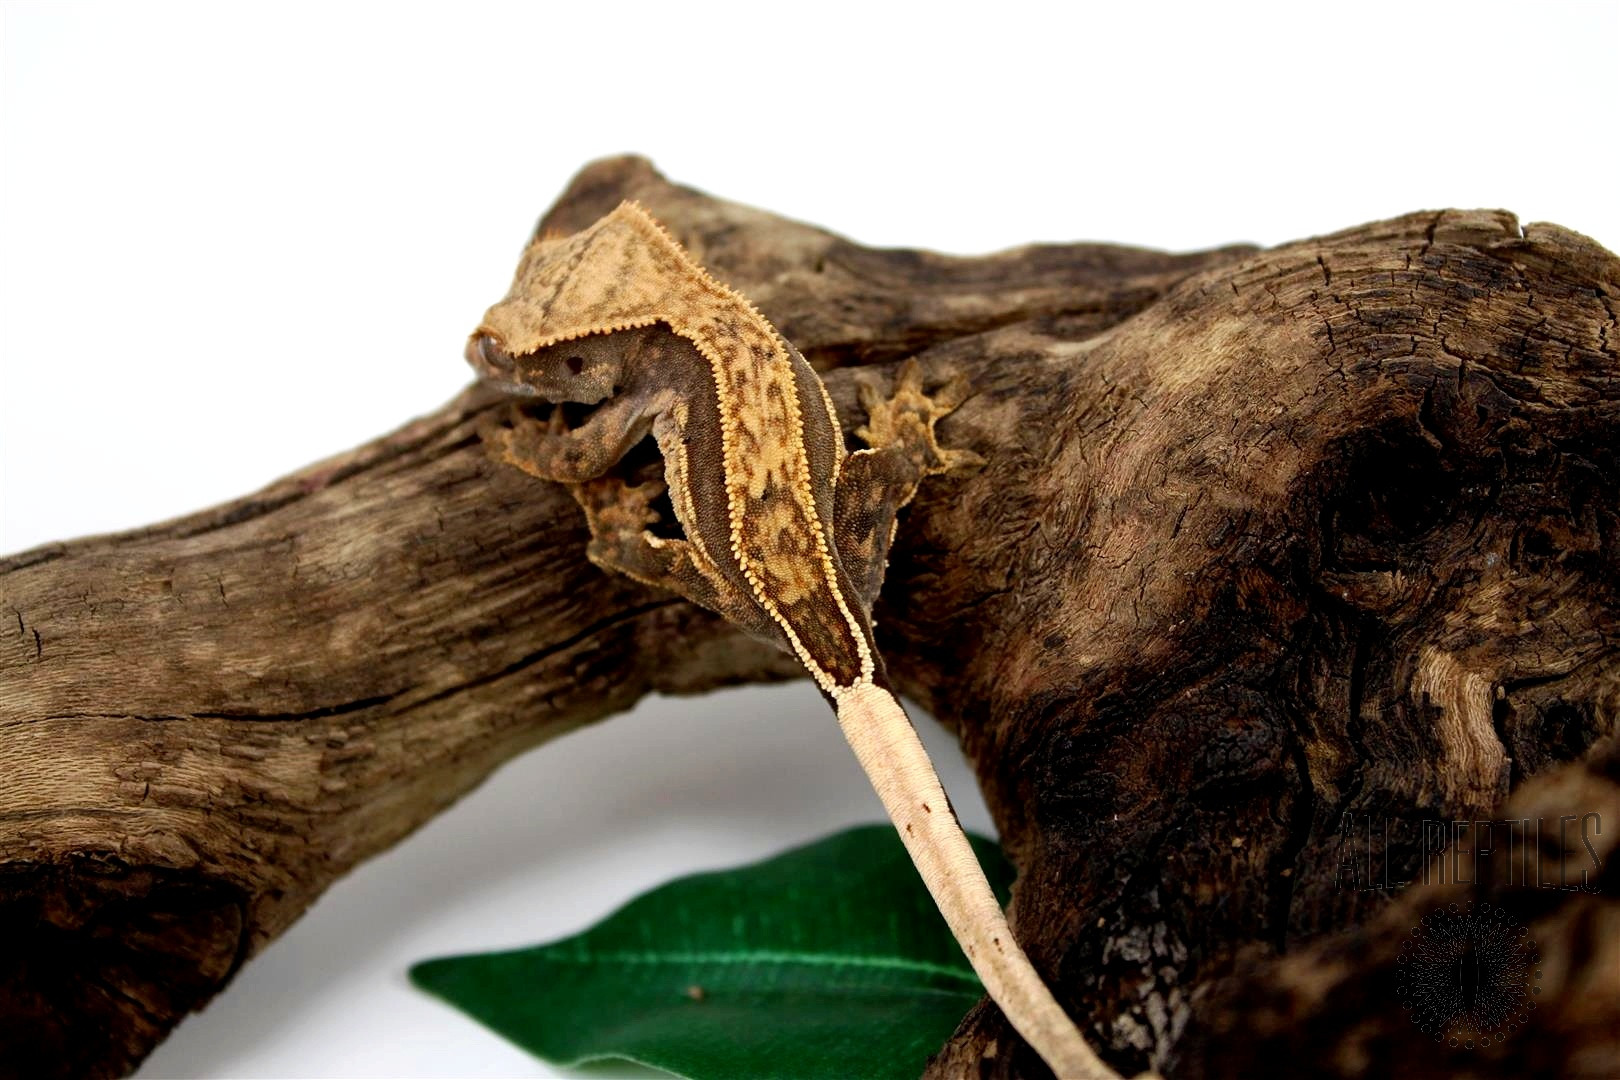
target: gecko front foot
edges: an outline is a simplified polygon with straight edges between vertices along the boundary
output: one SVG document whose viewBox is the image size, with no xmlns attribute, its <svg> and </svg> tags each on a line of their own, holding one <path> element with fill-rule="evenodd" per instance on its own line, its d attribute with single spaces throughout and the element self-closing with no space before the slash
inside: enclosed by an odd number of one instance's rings
<svg viewBox="0 0 1620 1080">
<path fill-rule="evenodd" d="M 868 423 L 856 430 L 856 435 L 876 451 L 893 447 L 918 469 L 920 478 L 957 468 L 983 465 L 984 459 L 973 451 L 945 449 L 939 445 L 935 431 L 936 421 L 952 412 L 972 394 L 966 378 L 959 374 L 931 395 L 924 393 L 921 366 L 914 357 L 903 363 L 898 371 L 892 395 L 886 397 L 871 378 L 857 378 L 859 399 L 868 416 Z"/>
<path fill-rule="evenodd" d="M 538 478 L 568 484 L 578 484 L 599 478 L 625 456 L 629 449 L 649 431 L 651 421 L 640 399 L 614 399 L 595 407 L 561 404 L 552 406 L 548 415 L 538 419 L 520 405 L 512 405 L 481 431 L 495 458 Z M 576 411 L 583 415 L 571 418 L 569 411 Z"/>
<path fill-rule="evenodd" d="M 492 458 L 541 479 L 560 480 L 555 464 L 564 448 L 563 439 L 568 432 L 560 407 L 551 405 L 542 417 L 534 415 L 532 406 L 514 402 L 499 410 L 479 427 L 479 433 Z"/>
</svg>

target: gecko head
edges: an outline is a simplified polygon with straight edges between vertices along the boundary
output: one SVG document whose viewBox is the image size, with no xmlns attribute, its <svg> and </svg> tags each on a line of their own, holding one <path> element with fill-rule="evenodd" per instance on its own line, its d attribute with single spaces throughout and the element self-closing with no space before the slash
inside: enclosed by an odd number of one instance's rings
<svg viewBox="0 0 1620 1080">
<path fill-rule="evenodd" d="M 517 356 L 510 353 L 495 334 L 481 327 L 469 340 L 464 355 L 481 379 L 507 393 L 537 397 L 553 403 L 573 402 L 593 405 L 607 399 L 623 381 L 622 373 L 627 350 L 633 346 L 623 334 L 596 334 L 542 347 Z"/>
<path fill-rule="evenodd" d="M 507 295 L 488 309 L 467 346 L 466 357 L 483 379 L 510 392 L 533 395 L 555 402 L 597 403 L 623 383 L 622 367 L 647 336 L 640 331 L 668 320 L 669 312 L 703 275 L 668 234 L 637 204 L 626 202 L 588 227 L 570 235 L 544 232 L 525 249 Z"/>
</svg>

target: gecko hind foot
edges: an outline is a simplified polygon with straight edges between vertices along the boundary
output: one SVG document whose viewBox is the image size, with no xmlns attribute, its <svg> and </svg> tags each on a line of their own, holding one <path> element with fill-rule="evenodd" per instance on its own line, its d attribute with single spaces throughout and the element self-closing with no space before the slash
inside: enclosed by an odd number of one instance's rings
<svg viewBox="0 0 1620 1080">
<path fill-rule="evenodd" d="M 668 507 L 667 484 L 660 478 L 633 484 L 611 474 L 568 488 L 585 511 L 591 536 L 586 553 L 590 562 L 600 568 L 673 593 L 720 614 L 756 636 L 768 635 L 776 629 L 749 598 L 733 591 L 700 548 L 678 534 L 679 526 L 659 510 Z M 677 533 L 672 537 L 657 534 L 665 529 Z"/>
<path fill-rule="evenodd" d="M 966 379 L 959 375 L 931 394 L 924 393 L 921 366 L 915 359 L 907 359 L 898 370 L 892 395 L 885 396 L 871 375 L 857 375 L 858 396 L 870 419 L 855 433 L 870 445 L 846 458 L 835 491 L 834 539 L 842 565 L 850 575 L 860 601 L 870 616 L 882 585 L 898 512 L 911 501 L 924 478 L 958 468 L 982 466 L 984 459 L 972 451 L 941 448 L 935 434 L 935 422 L 955 409 L 972 394 Z"/>
<path fill-rule="evenodd" d="M 897 447 L 924 477 L 954 469 L 981 466 L 985 459 L 972 451 L 940 447 L 935 431 L 936 422 L 953 411 L 973 393 L 965 376 L 958 375 L 930 394 L 924 393 L 921 364 L 914 358 L 909 358 L 900 367 L 896 375 L 893 392 L 886 398 L 873 377 L 857 376 L 858 395 L 869 421 L 854 433 L 875 450 Z"/>
<path fill-rule="evenodd" d="M 591 536 L 591 546 L 606 556 L 616 552 L 638 549 L 644 542 L 644 537 L 660 524 L 662 518 L 656 504 L 667 497 L 667 487 L 661 478 L 653 477 L 637 483 L 613 473 L 586 482 L 568 485 L 570 492 L 584 511 Z"/>
</svg>

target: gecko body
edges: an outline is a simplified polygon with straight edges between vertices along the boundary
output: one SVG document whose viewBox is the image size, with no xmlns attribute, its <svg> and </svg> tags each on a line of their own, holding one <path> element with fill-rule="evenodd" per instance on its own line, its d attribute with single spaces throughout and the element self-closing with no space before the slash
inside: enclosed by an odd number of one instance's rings
<svg viewBox="0 0 1620 1080">
<path fill-rule="evenodd" d="M 927 755 L 889 685 L 874 642 L 870 613 L 881 584 L 897 515 L 926 476 L 977 460 L 974 454 L 939 447 L 933 425 L 967 395 L 960 380 L 925 395 L 916 362 L 903 365 L 892 397 L 861 383 L 868 447 L 847 454 L 833 403 L 810 365 L 744 297 L 711 278 L 640 206 L 626 202 L 579 234 L 537 240 L 525 251 L 508 296 L 490 308 L 467 344 L 467 359 L 487 382 L 556 404 L 547 421 L 517 419 L 491 436 L 497 457 L 538 477 L 567 484 L 586 512 L 591 538 L 587 555 L 599 566 L 678 593 L 796 655 L 828 700 L 938 906 L 987 989 L 1014 1025 L 1061 1077 L 1115 1077 L 1092 1052 L 1019 948 L 950 807 Z M 610 470 L 650 433 L 664 460 L 664 486 L 684 537 L 654 535 L 656 484 L 631 485 Z M 578 406 L 593 406 L 587 419 L 571 422 Z"/>
</svg>

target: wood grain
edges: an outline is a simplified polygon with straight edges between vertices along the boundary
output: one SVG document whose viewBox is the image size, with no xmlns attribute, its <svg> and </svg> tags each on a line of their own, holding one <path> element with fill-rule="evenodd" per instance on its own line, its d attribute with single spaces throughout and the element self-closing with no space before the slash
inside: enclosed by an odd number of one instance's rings
<svg viewBox="0 0 1620 1080">
<path fill-rule="evenodd" d="M 1347 1077 L 1374 1016 L 1379 1051 L 1408 1075 L 1454 1074 L 1374 988 L 1402 912 L 1435 899 L 1342 888 L 1335 839 L 1345 813 L 1389 819 L 1391 864 L 1411 868 L 1422 819 L 1491 816 L 1510 798 L 1572 814 L 1620 806 L 1614 730 L 1620 703 L 1620 369 L 1614 311 L 1620 260 L 1576 233 L 1494 212 L 1424 212 L 1272 249 L 1175 255 L 1100 245 L 1039 245 L 979 258 L 865 249 L 826 232 L 670 184 L 641 159 L 620 157 L 586 167 L 540 225 L 572 232 L 631 196 L 644 203 L 705 266 L 750 297 L 824 374 L 848 432 L 859 424 L 852 370 L 919 356 L 930 384 L 965 373 L 979 393 L 941 423 L 942 441 L 988 458 L 980 472 L 931 480 L 905 515 L 877 617 L 879 642 L 898 683 L 962 736 L 1019 873 L 1012 924 L 1036 965 L 1117 1066 L 1204 1077 L 1316 1070 L 1301 1046 L 1332 1046 Z M 46 546 L 0 562 L 0 1076 L 122 1075 L 349 868 L 400 839 L 526 747 L 626 708 L 640 696 L 795 676 L 795 665 L 688 605 L 590 567 L 582 515 L 566 492 L 490 462 L 477 433 L 500 404 L 477 387 L 392 434 L 211 511 L 129 533 Z M 1563 1047 L 1565 1064 L 1606 1060 L 1597 1030 L 1620 1012 L 1620 965 L 1596 963 L 1615 942 L 1613 888 L 1600 895 L 1506 889 L 1503 901 L 1542 925 L 1572 975 L 1542 1004 L 1536 1029 L 1468 1062 L 1473 1076 L 1518 1076 L 1530 1045 Z M 932 1066 L 935 1075 L 1039 1076 L 1039 1064 L 984 1003 Z M 1328 1007 L 1302 990 L 1301 957 L 1331 957 L 1364 1009 Z"/>
</svg>

